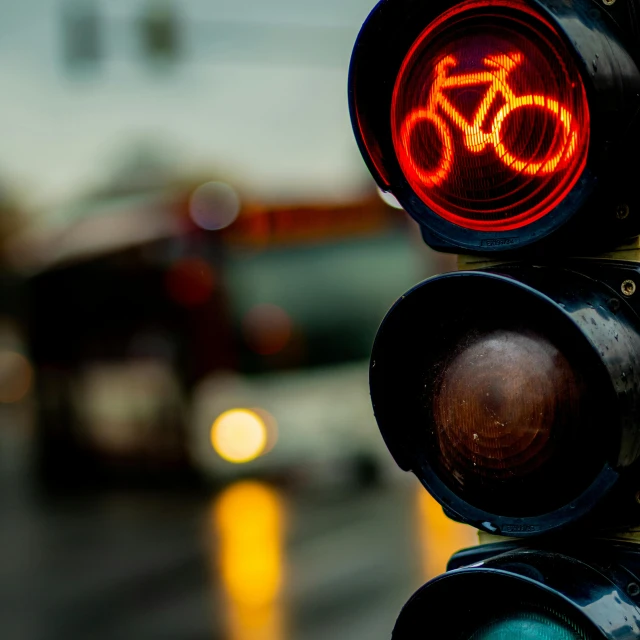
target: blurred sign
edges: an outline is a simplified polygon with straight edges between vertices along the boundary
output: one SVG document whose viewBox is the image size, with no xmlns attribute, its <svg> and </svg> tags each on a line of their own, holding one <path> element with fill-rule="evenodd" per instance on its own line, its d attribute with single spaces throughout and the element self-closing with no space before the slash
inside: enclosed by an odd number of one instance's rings
<svg viewBox="0 0 640 640">
<path fill-rule="evenodd" d="M 103 56 L 102 23 L 101 15 L 95 2 L 81 3 L 76 0 L 69 0 L 63 5 L 62 14 L 62 36 L 63 62 L 68 69 L 74 70 L 86 67 L 95 68 L 101 61 Z"/>
<path fill-rule="evenodd" d="M 181 50 L 181 29 L 180 18 L 174 4 L 165 0 L 154 0 L 148 2 L 139 19 L 140 36 L 144 57 L 150 62 L 172 62 L 180 56 Z"/>
<path fill-rule="evenodd" d="M 232 226 L 224 230 L 225 239 L 231 244 L 258 246 L 339 240 L 339 239 L 381 232 L 404 222 L 403 217 L 379 199 L 375 198 L 353 204 L 329 206 L 303 206 L 270 208 L 264 207 L 247 207 Z"/>
</svg>

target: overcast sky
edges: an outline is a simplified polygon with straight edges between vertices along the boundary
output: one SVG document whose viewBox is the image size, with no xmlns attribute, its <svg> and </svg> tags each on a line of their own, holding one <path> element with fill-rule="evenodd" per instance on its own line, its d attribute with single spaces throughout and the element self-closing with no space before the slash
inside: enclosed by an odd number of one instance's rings
<svg viewBox="0 0 640 640">
<path fill-rule="evenodd" d="M 354 193 L 369 181 L 353 139 L 347 110 L 346 81 L 350 51 L 360 25 L 374 4 L 374 0 L 177 0 L 187 21 L 188 52 L 175 73 L 161 75 L 150 72 L 140 60 L 133 20 L 144 0 L 98 0 L 104 15 L 107 59 L 100 72 L 89 77 L 70 77 L 61 63 L 60 0 L 0 0 L 0 179 L 11 181 L 32 204 L 45 208 L 64 201 L 102 181 L 117 157 L 136 140 L 153 139 L 167 145 L 181 165 L 218 168 L 242 181 L 252 192 L 265 197 L 343 197 Z M 285 24 L 312 27 L 303 31 L 272 26 Z"/>
</svg>

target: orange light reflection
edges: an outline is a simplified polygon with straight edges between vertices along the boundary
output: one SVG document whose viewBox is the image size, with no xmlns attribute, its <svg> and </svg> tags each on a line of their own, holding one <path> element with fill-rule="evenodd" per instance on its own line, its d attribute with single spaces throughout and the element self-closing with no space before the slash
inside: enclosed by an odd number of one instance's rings
<svg viewBox="0 0 640 640">
<path fill-rule="evenodd" d="M 478 532 L 472 527 L 455 522 L 446 517 L 441 507 L 422 486 L 418 485 L 416 498 L 422 574 L 423 581 L 427 581 L 445 572 L 448 561 L 455 552 L 478 544 Z"/>
<path fill-rule="evenodd" d="M 0 351 L 0 403 L 6 404 L 10 404 L 19 402 L 25 398 L 31 389 L 33 377 L 33 369 L 31 364 L 28 359 L 19 353 L 11 351 Z"/>
<path fill-rule="evenodd" d="M 284 640 L 286 636 L 281 595 L 284 577 L 284 506 L 280 497 L 273 489 L 263 483 L 252 481 L 244 481 L 233 485 L 220 495 L 213 505 L 212 524 L 217 535 L 217 540 L 215 569 L 219 572 L 223 588 L 226 624 L 226 639 L 231 640 Z"/>
</svg>

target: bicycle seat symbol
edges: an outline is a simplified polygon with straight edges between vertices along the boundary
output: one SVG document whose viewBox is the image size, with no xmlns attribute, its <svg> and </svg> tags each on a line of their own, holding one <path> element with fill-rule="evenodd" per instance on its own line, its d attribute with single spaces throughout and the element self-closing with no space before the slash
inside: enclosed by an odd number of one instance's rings
<svg viewBox="0 0 640 640">
<path fill-rule="evenodd" d="M 578 133 L 572 125 L 575 117 L 556 100 L 544 95 L 533 94 L 517 96 L 509 84 L 508 75 L 523 62 L 523 55 L 516 52 L 509 55 L 494 55 L 483 58 L 484 70 L 473 73 L 451 75 L 459 61 L 451 54 L 436 64 L 435 79 L 429 93 L 426 107 L 414 109 L 402 123 L 400 137 L 405 154 L 419 179 L 428 187 L 440 185 L 450 174 L 454 159 L 454 148 L 451 129 L 452 124 L 462 131 L 465 148 L 472 153 L 479 153 L 492 145 L 498 158 L 503 164 L 517 172 L 532 176 L 549 174 L 563 169 L 576 151 L 578 144 Z M 555 137 L 561 136 L 561 142 L 555 145 L 544 160 L 536 161 L 516 157 L 505 146 L 503 138 L 503 126 L 507 117 L 516 111 L 526 107 L 538 107 L 544 109 L 557 119 L 558 127 Z M 417 125 L 427 120 L 435 126 L 442 146 L 438 166 L 427 170 L 415 161 L 411 151 L 411 140 Z M 467 87 L 487 83 L 487 90 L 471 121 L 467 120 L 447 97 L 443 90 Z M 492 119 L 490 132 L 485 132 L 485 122 L 499 93 L 505 102 Z M 445 122 L 445 115 L 450 123 Z"/>
</svg>

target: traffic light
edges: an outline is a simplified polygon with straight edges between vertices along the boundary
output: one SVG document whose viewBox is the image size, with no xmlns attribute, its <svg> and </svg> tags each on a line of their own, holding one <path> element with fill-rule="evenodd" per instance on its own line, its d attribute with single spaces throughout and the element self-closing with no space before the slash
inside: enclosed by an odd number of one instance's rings
<svg viewBox="0 0 640 640">
<path fill-rule="evenodd" d="M 432 638 L 449 638 L 454 640 L 594 640 L 598 638 L 631 640 L 640 637 L 640 622 L 638 603 L 640 565 L 637 552 L 627 546 L 591 542 L 587 544 L 573 542 L 569 544 L 525 549 L 506 543 L 481 547 L 473 553 L 460 553 L 450 562 L 450 572 L 433 580 L 417 592 L 404 607 L 393 631 L 392 640 Z"/>
<path fill-rule="evenodd" d="M 485 270 L 456 272 L 425 281 L 403 296 L 386 316 L 373 347 L 370 381 L 372 401 L 381 433 L 400 468 L 413 471 L 450 516 L 492 534 L 528 536 L 556 532 L 582 518 L 615 526 L 640 523 L 638 464 L 640 460 L 640 322 L 638 305 L 624 301 L 616 282 L 640 282 L 640 270 L 633 266 L 585 264 L 581 274 L 580 265 L 543 267 L 515 264 Z"/>
<path fill-rule="evenodd" d="M 640 0 L 381 0 L 367 20 L 354 47 L 349 80 L 349 101 L 355 136 L 368 167 L 382 190 L 391 192 L 418 223 L 426 243 L 438 250 L 461 254 L 464 270 L 431 278 L 400 297 L 381 324 L 371 355 L 370 384 L 375 417 L 389 450 L 401 469 L 413 472 L 451 518 L 478 528 L 486 544 L 454 555 L 447 573 L 421 588 L 402 610 L 393 634 L 395 640 L 448 637 L 457 640 L 563 640 L 640 637 L 640 511 L 640 232 Z"/>
</svg>

